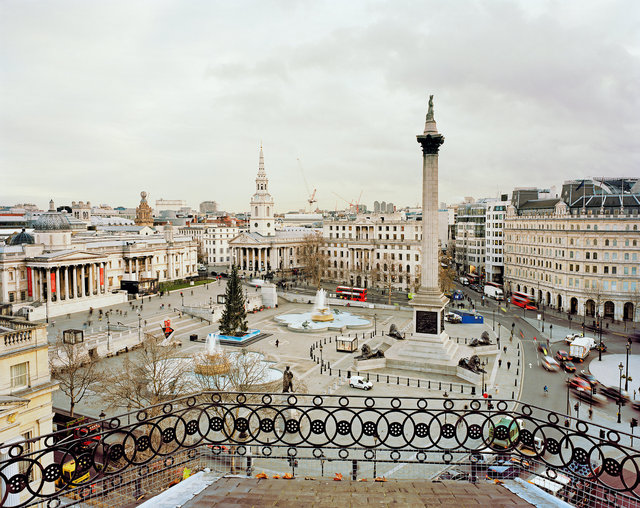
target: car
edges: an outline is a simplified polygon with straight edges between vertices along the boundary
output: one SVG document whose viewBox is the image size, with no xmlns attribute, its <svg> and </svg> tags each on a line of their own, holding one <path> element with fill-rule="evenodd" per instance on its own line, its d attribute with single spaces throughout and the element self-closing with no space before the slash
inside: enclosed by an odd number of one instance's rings
<svg viewBox="0 0 640 508">
<path fill-rule="evenodd" d="M 591 384 L 583 378 L 576 376 L 574 376 L 566 381 L 569 386 L 569 388 L 574 389 L 580 391 L 584 391 L 591 392 Z"/>
<path fill-rule="evenodd" d="M 462 321 L 462 317 L 458 314 L 453 312 L 449 312 L 445 314 L 444 318 L 446 322 L 453 323 L 461 323 Z"/>
<path fill-rule="evenodd" d="M 361 376 L 352 376 L 349 380 L 349 387 L 362 389 L 366 391 L 370 390 L 374 385 Z"/>
<path fill-rule="evenodd" d="M 567 335 L 566 335 L 564 340 L 566 344 L 571 344 L 575 338 L 581 337 L 583 335 L 580 333 L 571 333 Z"/>
<path fill-rule="evenodd" d="M 541 363 L 543 367 L 544 368 L 548 371 L 553 372 L 559 371 L 560 370 L 560 366 L 556 360 L 550 356 L 546 356 L 542 358 Z"/>
<path fill-rule="evenodd" d="M 616 403 L 620 401 L 623 406 L 629 399 L 628 393 L 624 390 L 621 390 L 617 387 L 613 386 L 602 386 L 599 391 L 604 395 L 614 400 Z"/>
<path fill-rule="evenodd" d="M 583 370 L 582 369 L 578 375 L 578 377 L 579 377 L 585 380 L 592 386 L 597 386 L 598 382 L 594 375 L 593 375 L 587 371 Z"/>
<path fill-rule="evenodd" d="M 549 356 L 549 351 L 547 346 L 545 345 L 547 344 L 539 343 L 537 347 L 538 352 L 539 352 L 544 356 Z"/>
<path fill-rule="evenodd" d="M 564 362 L 569 361 L 569 356 L 567 352 L 563 350 L 559 350 L 556 354 L 556 359 L 561 362 Z"/>
<path fill-rule="evenodd" d="M 576 372 L 576 368 L 573 362 L 570 361 L 566 361 L 562 363 L 562 366 L 565 372 Z"/>
</svg>

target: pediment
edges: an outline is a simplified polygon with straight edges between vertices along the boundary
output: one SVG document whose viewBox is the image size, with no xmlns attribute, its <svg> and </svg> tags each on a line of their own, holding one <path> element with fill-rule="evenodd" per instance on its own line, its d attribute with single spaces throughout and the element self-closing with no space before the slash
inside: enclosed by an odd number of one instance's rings
<svg viewBox="0 0 640 508">
<path fill-rule="evenodd" d="M 230 241 L 229 243 L 235 246 L 256 245 L 261 244 L 256 239 L 251 236 L 247 234 L 243 233 L 238 236 Z"/>
<path fill-rule="evenodd" d="M 101 261 L 106 260 L 106 256 L 83 251 L 63 251 L 59 252 L 45 253 L 44 254 L 34 257 L 33 260 L 39 262 L 53 262 L 57 263 L 64 262 L 64 263 L 77 261 L 88 262 Z"/>
</svg>

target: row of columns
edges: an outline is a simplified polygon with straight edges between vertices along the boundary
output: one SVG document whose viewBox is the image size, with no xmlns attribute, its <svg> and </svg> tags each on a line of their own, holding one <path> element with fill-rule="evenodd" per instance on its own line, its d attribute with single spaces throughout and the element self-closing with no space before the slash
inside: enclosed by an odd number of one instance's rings
<svg viewBox="0 0 640 508">
<path fill-rule="evenodd" d="M 35 301 L 45 301 L 49 302 L 82 298 L 100 294 L 105 294 L 107 290 L 105 270 L 106 266 L 105 262 L 53 267 L 31 267 L 31 283 L 32 293 L 31 298 Z M 102 282 L 100 278 L 100 270 L 103 274 Z M 55 280 L 55 288 L 51 283 Z"/>
<path fill-rule="evenodd" d="M 244 270 L 257 271 L 265 271 L 279 268 L 275 249 L 271 247 L 258 247 L 254 248 L 246 247 L 240 247 L 235 249 L 234 259 L 236 264 Z"/>
<path fill-rule="evenodd" d="M 147 255 L 142 257 L 124 258 L 125 266 L 125 273 L 136 273 L 138 282 L 140 279 L 140 272 L 147 272 L 148 276 L 151 276 L 152 264 L 152 256 Z M 169 260 L 171 261 L 172 254 L 169 254 Z"/>
</svg>

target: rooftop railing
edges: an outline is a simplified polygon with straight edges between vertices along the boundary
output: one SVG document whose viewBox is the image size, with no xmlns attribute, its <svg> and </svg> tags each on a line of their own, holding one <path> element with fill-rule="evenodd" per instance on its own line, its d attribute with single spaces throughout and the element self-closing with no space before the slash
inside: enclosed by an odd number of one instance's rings
<svg viewBox="0 0 640 508">
<path fill-rule="evenodd" d="M 332 476 L 336 471 L 353 480 L 381 476 L 401 478 L 434 478 L 451 465 L 469 472 L 464 480 L 477 481 L 518 476 L 560 483 L 566 499 L 579 497 L 582 506 L 640 506 L 640 456 L 631 435 L 513 400 L 351 396 L 294 394 L 204 392 L 14 444 L 0 445 L 1 506 L 26 506 L 43 501 L 46 506 L 69 505 L 100 498 L 117 507 L 144 493 L 148 495 L 167 487 L 185 474 L 184 467 L 192 471 L 206 467 L 229 473 L 252 475 L 262 471 L 307 475 Z"/>
</svg>

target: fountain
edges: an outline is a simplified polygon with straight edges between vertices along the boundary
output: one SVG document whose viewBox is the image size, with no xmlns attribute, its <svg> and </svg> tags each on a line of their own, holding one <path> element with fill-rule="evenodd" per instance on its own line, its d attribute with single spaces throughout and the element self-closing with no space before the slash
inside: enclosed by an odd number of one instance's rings
<svg viewBox="0 0 640 508">
<path fill-rule="evenodd" d="M 311 316 L 312 321 L 317 322 L 325 322 L 334 320 L 334 316 L 326 302 L 326 291 L 323 289 L 319 289 L 317 292 L 314 306 L 312 311 Z"/>
<path fill-rule="evenodd" d="M 285 325 L 291 330 L 298 332 L 318 332 L 330 330 L 343 331 L 348 328 L 354 329 L 363 328 L 367 328 L 371 326 L 370 321 L 344 311 L 335 309 L 331 311 L 326 301 L 326 292 L 323 290 L 318 290 L 313 308 L 310 312 L 291 314 L 283 314 L 273 318 L 280 324 Z"/>
<path fill-rule="evenodd" d="M 218 333 L 209 333 L 206 338 L 205 351 L 199 354 L 194 357 L 194 372 L 201 375 L 210 376 L 225 374 L 229 372 L 230 367 L 228 357 L 224 354 L 220 344 Z"/>
</svg>

